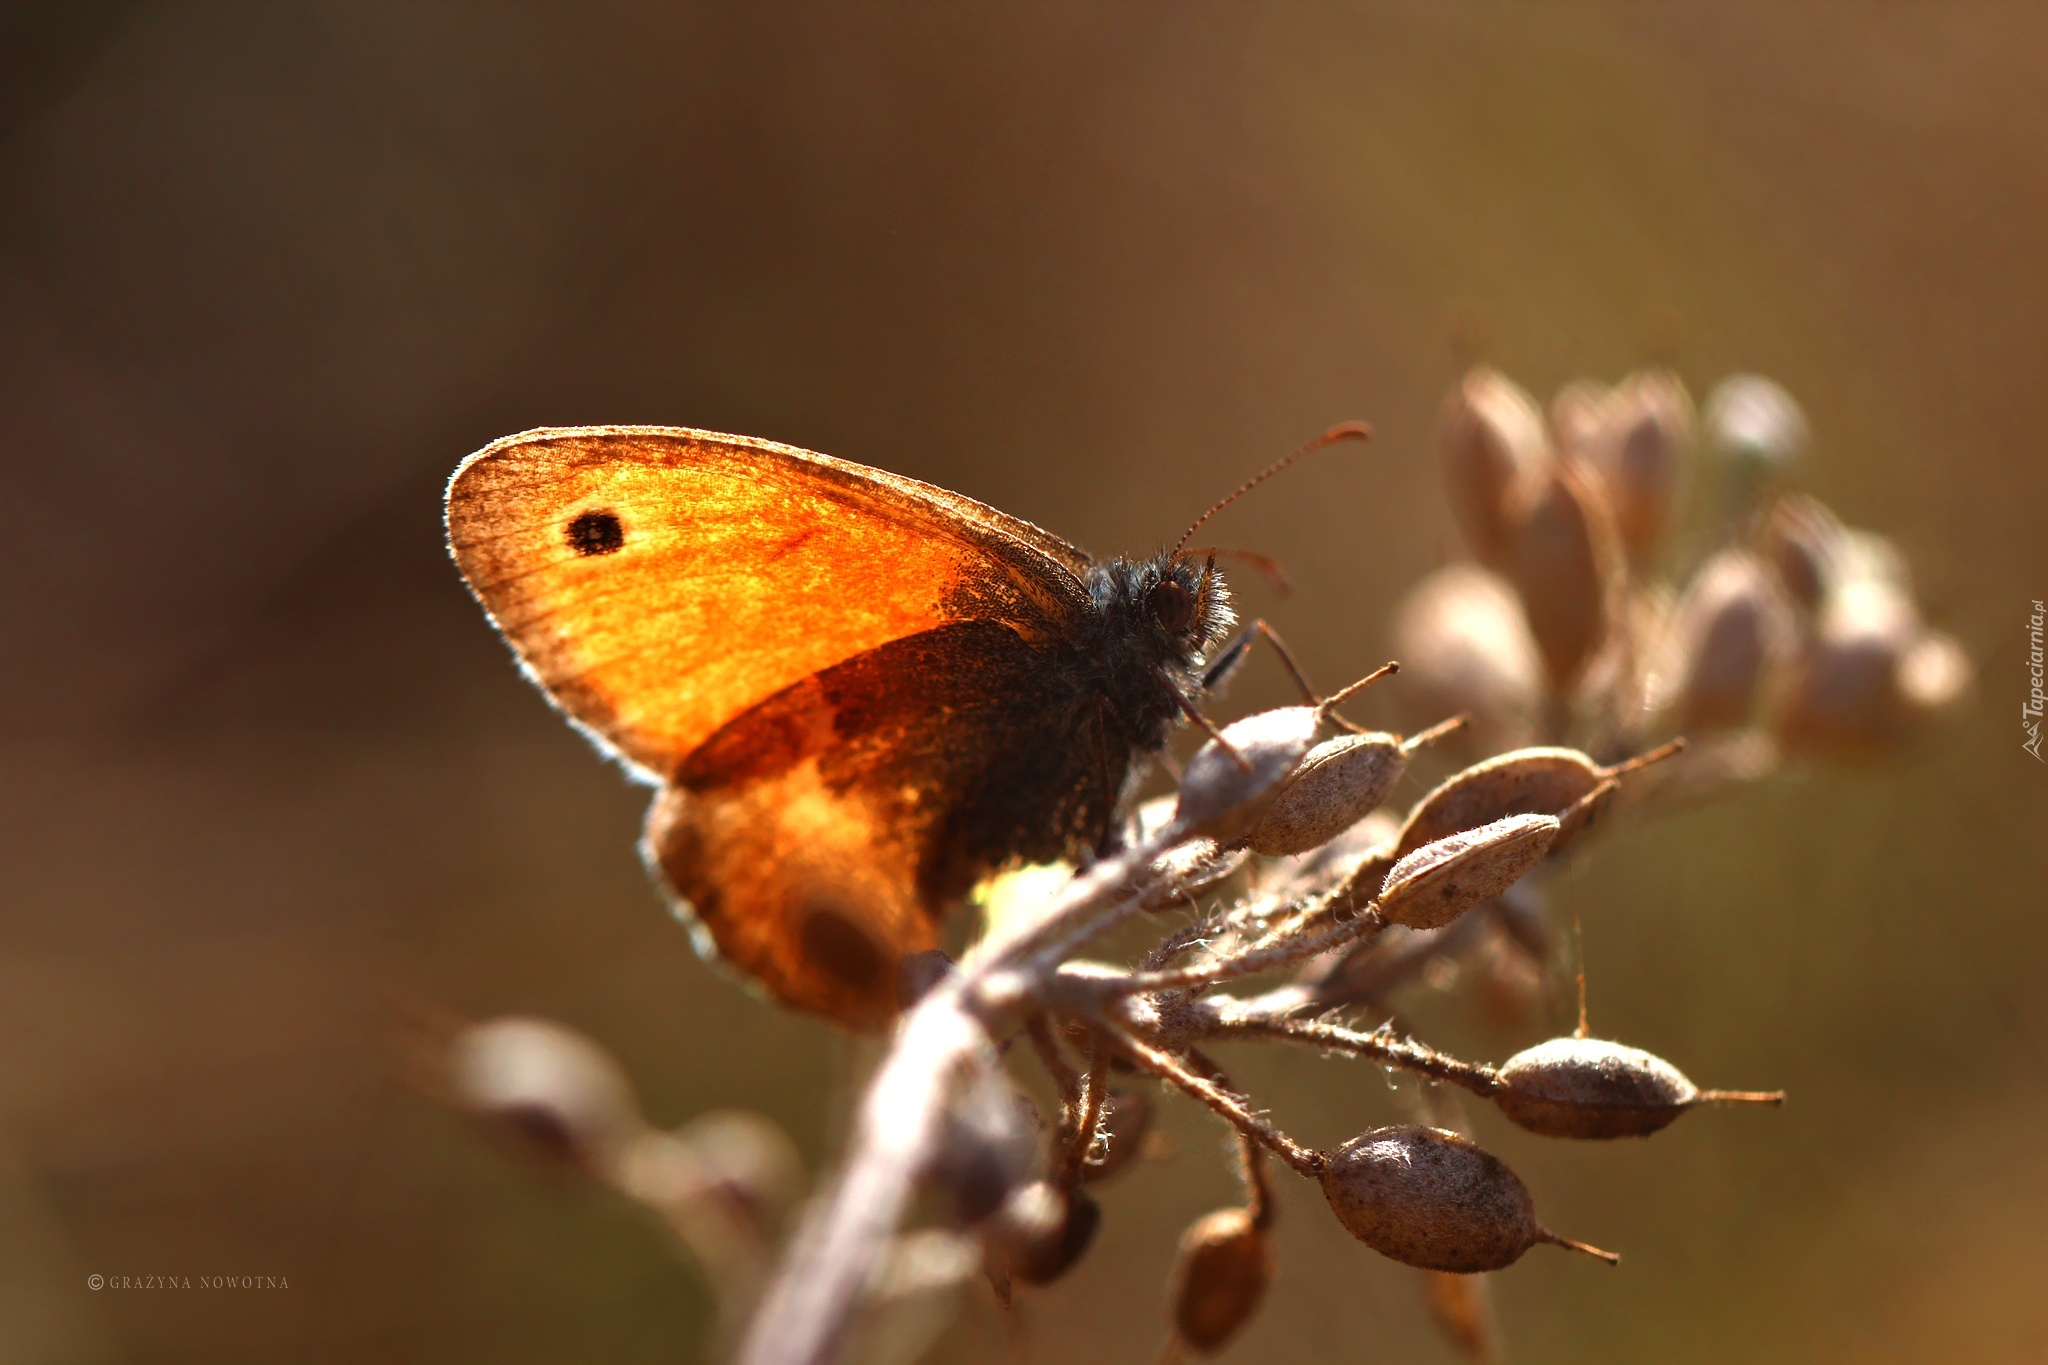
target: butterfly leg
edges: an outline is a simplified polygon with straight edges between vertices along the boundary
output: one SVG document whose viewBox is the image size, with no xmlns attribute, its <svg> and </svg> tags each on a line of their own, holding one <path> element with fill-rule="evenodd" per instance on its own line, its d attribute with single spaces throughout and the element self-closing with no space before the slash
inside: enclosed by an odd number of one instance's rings
<svg viewBox="0 0 2048 1365">
<path fill-rule="evenodd" d="M 1217 726 L 1189 699 L 1177 687 L 1168 682 L 1168 688 L 1181 711 L 1193 722 L 1207 733 L 1236 763 L 1245 773 L 1252 771 L 1251 764 L 1224 736 Z"/>
<path fill-rule="evenodd" d="M 1247 629 L 1230 642 L 1207 667 L 1202 674 L 1201 683 L 1204 692 L 1214 692 L 1235 673 L 1247 656 L 1253 637 L 1252 632 Z"/>
<path fill-rule="evenodd" d="M 1212 690 L 1226 680 L 1247 657 L 1251 645 L 1261 636 L 1270 644 L 1310 705 L 1321 706 L 1324 701 L 1316 693 L 1292 652 L 1279 635 L 1264 619 L 1260 618 L 1253 621 L 1223 650 L 1204 672 L 1202 682 L 1204 691 Z M 1329 718 L 1340 727 L 1354 733 L 1364 733 L 1361 729 L 1333 712 Z"/>
</svg>

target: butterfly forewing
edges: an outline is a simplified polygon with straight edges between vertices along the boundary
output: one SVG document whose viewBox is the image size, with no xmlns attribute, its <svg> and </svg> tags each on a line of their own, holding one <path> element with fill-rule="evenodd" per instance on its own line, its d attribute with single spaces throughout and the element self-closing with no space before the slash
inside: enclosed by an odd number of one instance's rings
<svg viewBox="0 0 2048 1365">
<path fill-rule="evenodd" d="M 570 715 L 642 770 L 662 777 L 728 720 L 777 691 L 857 653 L 953 620 L 1002 619 L 1028 639 L 1046 635 L 1085 607 L 1085 557 L 1043 531 L 945 490 L 773 443 L 680 429 L 586 428 L 535 431 L 496 442 L 465 461 L 450 483 L 447 511 L 452 551 L 472 588 L 535 677 Z"/>
</svg>

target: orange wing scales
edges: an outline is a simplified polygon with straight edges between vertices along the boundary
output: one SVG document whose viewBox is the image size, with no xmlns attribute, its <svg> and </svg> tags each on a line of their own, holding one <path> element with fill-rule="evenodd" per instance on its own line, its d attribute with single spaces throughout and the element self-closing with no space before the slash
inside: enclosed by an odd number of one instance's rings
<svg viewBox="0 0 2048 1365">
<path fill-rule="evenodd" d="M 1106 750 L 1089 731 L 1102 723 L 1098 700 L 1046 675 L 1039 654 L 996 622 L 956 623 L 878 648 L 799 683 L 738 717 L 692 755 L 651 810 L 644 853 L 709 933 L 724 957 L 783 1001 L 863 1027 L 883 1022 L 895 1012 L 896 966 L 905 954 L 935 946 L 940 912 L 990 869 L 1013 857 L 1042 860 L 1074 853 L 1104 828 L 1132 750 Z"/>
<path fill-rule="evenodd" d="M 664 787 L 650 811 L 644 853 L 725 960 L 785 1003 L 863 1027 L 895 1013 L 895 966 L 905 954 L 934 945 L 941 913 L 989 869 L 1013 857 L 1044 859 L 1075 851 L 1105 828 L 1133 749 L 1108 733 L 1100 700 L 1045 654 L 1089 611 L 1086 558 L 1049 533 L 939 488 L 773 443 L 679 429 L 593 428 L 541 430 L 497 442 L 464 462 L 450 483 L 447 511 L 451 548 L 471 587 L 534 677 L 571 718 Z"/>
<path fill-rule="evenodd" d="M 954 620 L 998 618 L 1031 639 L 1055 630 L 1086 602 L 1075 568 L 1086 561 L 1042 531 L 943 490 L 771 443 L 679 429 L 593 428 L 548 430 L 501 440 L 467 460 L 450 483 L 448 518 L 452 550 L 474 590 L 536 678 L 570 714 L 644 771 L 663 776 L 731 717 L 794 682 L 862 651 Z M 614 550 L 578 552 L 569 529 L 585 514 L 614 516 L 621 539 Z"/>
</svg>

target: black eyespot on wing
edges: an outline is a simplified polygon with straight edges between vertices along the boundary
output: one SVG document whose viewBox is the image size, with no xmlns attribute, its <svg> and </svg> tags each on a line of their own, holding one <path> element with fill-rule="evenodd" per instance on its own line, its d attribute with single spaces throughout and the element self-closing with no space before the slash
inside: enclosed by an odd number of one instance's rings
<svg viewBox="0 0 2048 1365">
<path fill-rule="evenodd" d="M 585 557 L 614 553 L 622 547 L 624 539 L 623 527 L 618 517 L 608 510 L 592 510 L 579 515 L 567 526 L 566 541 L 577 554 Z"/>
</svg>

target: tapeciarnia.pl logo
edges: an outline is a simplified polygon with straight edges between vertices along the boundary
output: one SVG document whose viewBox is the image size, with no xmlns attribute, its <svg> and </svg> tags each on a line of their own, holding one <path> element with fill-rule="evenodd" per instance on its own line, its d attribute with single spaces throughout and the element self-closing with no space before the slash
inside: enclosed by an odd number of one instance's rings
<svg viewBox="0 0 2048 1365">
<path fill-rule="evenodd" d="M 2038 761 L 2048 762 L 2043 756 L 2041 727 L 2044 707 L 2048 697 L 2044 697 L 2044 655 L 2043 642 L 2044 602 L 2037 598 L 2032 603 L 2029 631 L 2030 644 L 2029 661 L 2031 684 L 2029 696 L 2022 709 L 2022 724 L 2027 737 L 2022 747 Z"/>
</svg>

